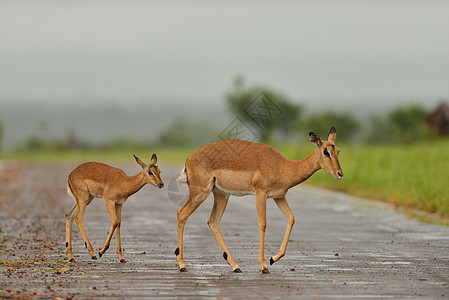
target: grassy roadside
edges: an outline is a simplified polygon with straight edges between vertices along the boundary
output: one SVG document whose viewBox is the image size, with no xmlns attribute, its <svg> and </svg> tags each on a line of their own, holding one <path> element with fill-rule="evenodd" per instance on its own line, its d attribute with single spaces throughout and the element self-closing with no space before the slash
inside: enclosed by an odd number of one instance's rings
<svg viewBox="0 0 449 300">
<path fill-rule="evenodd" d="M 327 188 L 341 191 L 357 196 L 382 200 L 401 207 L 416 209 L 437 214 L 445 219 L 449 218 L 449 183 L 448 179 L 449 171 L 449 141 L 441 141 L 428 144 L 388 146 L 356 146 L 339 144 L 341 151 L 340 162 L 345 174 L 344 179 L 338 181 L 322 169 L 309 179 L 308 183 Z M 2 158 L 16 159 L 25 162 L 81 162 L 94 160 L 112 163 L 121 163 L 132 162 L 132 151 L 121 150 L 109 152 L 94 151 L 90 152 L 62 152 L 22 153 L 4 155 Z M 160 162 L 183 163 L 186 157 L 195 151 L 195 148 L 155 148 L 148 151 L 138 151 L 134 153 L 144 159 L 150 157 L 153 152 L 157 153 Z M 285 144 L 273 144 L 273 146 L 290 159 L 300 159 L 311 153 L 315 149 L 313 145 L 306 143 L 301 145 Z"/>
</svg>

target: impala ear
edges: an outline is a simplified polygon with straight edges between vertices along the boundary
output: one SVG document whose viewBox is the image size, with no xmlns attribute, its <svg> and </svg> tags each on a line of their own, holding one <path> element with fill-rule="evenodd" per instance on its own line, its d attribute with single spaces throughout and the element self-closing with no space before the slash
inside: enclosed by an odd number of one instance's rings
<svg viewBox="0 0 449 300">
<path fill-rule="evenodd" d="M 309 132 L 309 138 L 310 142 L 314 144 L 318 147 L 320 147 L 322 144 L 321 137 L 320 139 L 319 135 L 312 132 Z"/>
<path fill-rule="evenodd" d="M 329 132 L 328 136 L 328 140 L 334 142 L 336 140 L 337 134 L 336 128 L 333 126 L 332 126 Z"/>
<path fill-rule="evenodd" d="M 133 154 L 134 157 L 137 163 L 143 168 L 145 167 L 145 163 L 139 158 L 135 155 Z"/>
<path fill-rule="evenodd" d="M 157 164 L 157 156 L 154 152 L 151 158 L 150 164 L 155 165 Z"/>
</svg>

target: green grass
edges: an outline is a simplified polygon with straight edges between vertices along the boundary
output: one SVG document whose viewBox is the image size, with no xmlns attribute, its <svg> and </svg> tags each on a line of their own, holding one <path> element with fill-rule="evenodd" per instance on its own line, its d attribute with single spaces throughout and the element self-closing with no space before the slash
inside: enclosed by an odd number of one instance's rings
<svg viewBox="0 0 449 300">
<path fill-rule="evenodd" d="M 447 219 L 449 214 L 449 140 L 416 145 L 376 146 L 357 146 L 337 144 L 341 150 L 340 163 L 345 174 L 344 180 L 336 180 L 324 170 L 320 170 L 309 179 L 308 183 L 319 186 L 345 192 L 357 196 L 382 200 L 402 207 L 416 209 L 437 214 Z M 101 161 L 111 163 L 119 162 L 124 163 L 133 162 L 132 151 L 123 150 L 108 152 L 97 151 L 87 152 L 61 152 L 19 153 L 6 155 L 2 158 L 13 158 L 26 162 L 68 162 Z M 145 160 L 150 158 L 153 152 L 157 153 L 159 162 L 166 162 L 182 164 L 189 155 L 194 152 L 196 148 L 154 148 L 146 152 L 139 150 L 134 153 Z M 299 145 L 287 144 L 277 144 L 273 146 L 290 159 L 302 159 L 314 150 L 314 145 L 307 143 Z"/>
</svg>

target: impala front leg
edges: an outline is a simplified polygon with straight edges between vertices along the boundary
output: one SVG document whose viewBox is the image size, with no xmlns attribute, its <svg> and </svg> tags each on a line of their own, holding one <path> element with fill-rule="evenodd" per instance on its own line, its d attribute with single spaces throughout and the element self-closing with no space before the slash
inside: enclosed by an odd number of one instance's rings
<svg viewBox="0 0 449 300">
<path fill-rule="evenodd" d="M 260 265 L 261 263 L 262 269 L 262 273 L 269 273 L 267 264 L 266 263 L 264 256 L 264 244 L 266 225 L 266 206 L 267 196 L 265 192 L 256 192 L 256 208 L 258 220 L 259 229 L 260 237 L 259 260 Z"/>
<path fill-rule="evenodd" d="M 107 209 L 111 219 L 111 228 L 105 243 L 103 247 L 99 251 L 99 256 L 101 257 L 106 251 L 109 248 L 111 239 L 114 232 L 117 227 L 118 223 L 118 220 L 115 207 L 115 202 L 104 199 Z"/>
<path fill-rule="evenodd" d="M 290 234 L 295 221 L 294 216 L 290 208 L 289 207 L 285 197 L 281 198 L 274 199 L 276 204 L 282 212 L 286 217 L 288 221 L 288 223 L 282 243 L 279 251 L 276 256 L 271 257 L 270 261 L 270 265 L 271 265 L 285 255 L 286 250 Z"/>
</svg>

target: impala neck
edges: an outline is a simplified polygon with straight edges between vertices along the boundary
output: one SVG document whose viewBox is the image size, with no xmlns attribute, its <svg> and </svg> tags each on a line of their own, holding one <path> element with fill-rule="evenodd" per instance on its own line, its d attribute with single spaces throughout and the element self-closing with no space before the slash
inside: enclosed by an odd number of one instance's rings
<svg viewBox="0 0 449 300">
<path fill-rule="evenodd" d="M 137 192 L 147 183 L 145 180 L 143 171 L 142 171 L 137 174 L 133 176 L 128 176 L 128 177 L 126 181 L 126 186 L 125 190 L 127 191 L 129 195 L 131 195 Z"/>
<path fill-rule="evenodd" d="M 319 157 L 320 153 L 317 149 L 309 155 L 303 159 L 298 161 L 292 161 L 293 167 L 292 166 L 293 173 L 291 176 L 291 187 L 295 186 L 306 180 L 310 177 L 317 171 L 321 169 L 319 161 Z"/>
</svg>

